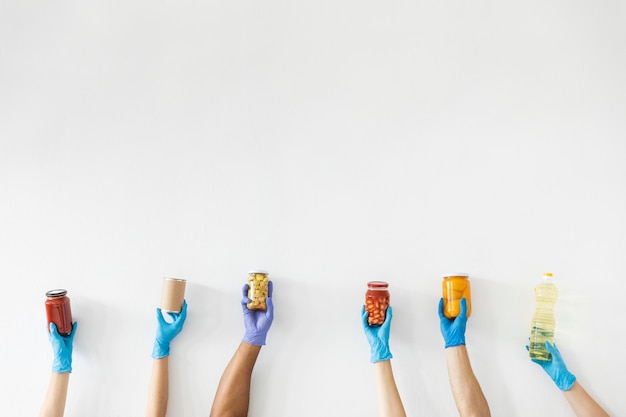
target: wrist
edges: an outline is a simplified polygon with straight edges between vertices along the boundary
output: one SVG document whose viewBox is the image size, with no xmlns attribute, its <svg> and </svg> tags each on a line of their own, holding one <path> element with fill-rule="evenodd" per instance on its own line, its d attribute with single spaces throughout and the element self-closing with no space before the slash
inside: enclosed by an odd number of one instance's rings
<svg viewBox="0 0 626 417">
<path fill-rule="evenodd" d="M 55 373 L 71 373 L 72 371 L 72 362 L 71 358 L 66 358 L 56 357 L 53 362 L 52 367 L 52 372 Z"/>
<path fill-rule="evenodd" d="M 446 335 L 444 334 L 445 349 L 452 347 L 464 345 L 466 344 L 465 337 L 464 333 L 454 333 Z"/>
<path fill-rule="evenodd" d="M 558 377 L 554 379 L 554 381 L 558 388 L 562 391 L 569 391 L 573 386 L 576 381 L 576 377 L 568 371 L 566 369 L 563 374 Z"/>
<path fill-rule="evenodd" d="M 158 359 L 169 356 L 170 352 L 170 348 L 169 343 L 164 343 L 160 342 L 156 339 L 153 347 L 152 358 L 154 359 Z"/>
<path fill-rule="evenodd" d="M 266 334 L 246 333 L 245 333 L 243 339 L 242 337 L 242 341 L 251 345 L 258 346 L 264 346 L 266 343 Z"/>
<path fill-rule="evenodd" d="M 388 344 L 384 343 L 376 343 L 371 346 L 371 351 L 370 362 L 375 363 L 391 359 L 393 357 Z"/>
<path fill-rule="evenodd" d="M 464 338 L 463 339 L 447 340 L 445 340 L 445 349 L 461 346 L 465 346 L 466 344 Z"/>
</svg>

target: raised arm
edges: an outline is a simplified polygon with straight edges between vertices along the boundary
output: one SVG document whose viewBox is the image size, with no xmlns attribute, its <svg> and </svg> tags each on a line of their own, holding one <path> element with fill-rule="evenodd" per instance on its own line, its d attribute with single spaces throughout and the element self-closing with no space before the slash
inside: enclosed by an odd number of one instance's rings
<svg viewBox="0 0 626 417">
<path fill-rule="evenodd" d="M 608 413 L 599 406 L 595 401 L 583 388 L 574 375 L 569 372 L 556 345 L 553 345 L 546 341 L 546 348 L 551 353 L 552 357 L 550 361 L 541 361 L 532 359 L 533 362 L 539 364 L 563 393 L 577 417 L 609 417 Z"/>
<path fill-rule="evenodd" d="M 182 330 L 187 314 L 187 304 L 185 300 L 182 308 L 181 313 L 167 313 L 172 321 L 168 323 L 164 318 L 161 309 L 157 307 L 157 332 L 152 353 L 153 361 L 152 373 L 149 385 L 148 400 L 146 417 L 166 417 L 169 391 L 169 363 L 170 343 Z"/>
<path fill-rule="evenodd" d="M 243 288 L 243 298 L 241 302 L 244 316 L 245 333 L 242 341 L 226 368 L 220 380 L 210 414 L 211 417 L 246 417 L 248 413 L 250 392 L 251 377 L 253 369 L 262 346 L 266 343 L 267 334 L 272 324 L 274 311 L 272 298 L 273 284 L 270 281 L 267 302 L 267 311 L 248 310 L 247 305 L 249 301 L 247 297 L 248 287 L 247 283 Z"/>
<path fill-rule="evenodd" d="M 448 372 L 451 388 L 460 417 L 487 417 L 491 416 L 489 406 L 471 367 L 465 344 L 465 334 L 467 319 L 467 306 L 466 299 L 462 298 L 460 305 L 460 315 L 452 320 L 445 317 L 443 313 L 443 299 L 440 300 L 439 307 L 440 325 L 445 344 L 445 349 Z"/>
<path fill-rule="evenodd" d="M 370 345 L 370 351 L 371 355 L 370 360 L 373 364 L 379 413 L 379 417 L 407 417 L 395 382 L 390 360 L 392 357 L 389 347 L 390 326 L 392 318 L 392 307 L 388 307 L 384 323 L 380 326 L 370 326 L 367 321 L 368 314 L 363 305 L 361 313 L 363 327 L 368 341 Z"/>
<path fill-rule="evenodd" d="M 61 336 L 58 332 L 56 325 L 50 322 L 50 328 L 49 339 L 53 349 L 54 359 L 53 358 L 52 372 L 44 401 L 38 417 L 62 417 L 64 413 L 69 382 L 69 377 L 72 370 L 72 361 L 73 339 L 77 329 L 77 322 L 74 322 L 70 336 Z"/>
</svg>

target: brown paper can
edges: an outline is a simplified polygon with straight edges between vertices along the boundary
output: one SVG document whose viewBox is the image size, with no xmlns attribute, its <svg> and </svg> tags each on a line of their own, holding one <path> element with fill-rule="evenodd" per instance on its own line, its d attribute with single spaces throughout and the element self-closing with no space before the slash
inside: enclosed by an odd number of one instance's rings
<svg viewBox="0 0 626 417">
<path fill-rule="evenodd" d="M 186 279 L 170 278 L 164 278 L 160 306 L 161 310 L 165 312 L 180 313 L 183 307 L 186 284 Z"/>
</svg>

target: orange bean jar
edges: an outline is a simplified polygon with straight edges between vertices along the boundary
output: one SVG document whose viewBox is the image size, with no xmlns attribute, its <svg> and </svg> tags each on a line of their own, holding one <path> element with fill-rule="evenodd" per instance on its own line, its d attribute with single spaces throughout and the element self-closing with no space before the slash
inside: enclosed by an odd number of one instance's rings
<svg viewBox="0 0 626 417">
<path fill-rule="evenodd" d="M 54 322 L 60 335 L 67 336 L 72 332 L 72 317 L 69 297 L 67 297 L 67 291 L 63 289 L 56 289 L 45 292 L 47 299 L 45 303 L 48 327 L 48 331 L 50 328 L 50 323 Z"/>
<path fill-rule="evenodd" d="M 469 275 L 464 273 L 454 273 L 445 275 L 444 275 L 442 283 L 442 294 L 444 302 L 444 316 L 451 319 L 457 317 L 460 313 L 460 300 L 465 297 L 467 301 L 467 317 L 471 316 L 471 297 Z"/>
<path fill-rule="evenodd" d="M 382 325 L 385 320 L 387 307 L 389 306 L 390 295 L 388 289 L 388 283 L 381 281 L 372 281 L 367 283 L 368 287 L 365 298 L 365 307 L 368 314 L 368 324 L 371 326 Z"/>
</svg>

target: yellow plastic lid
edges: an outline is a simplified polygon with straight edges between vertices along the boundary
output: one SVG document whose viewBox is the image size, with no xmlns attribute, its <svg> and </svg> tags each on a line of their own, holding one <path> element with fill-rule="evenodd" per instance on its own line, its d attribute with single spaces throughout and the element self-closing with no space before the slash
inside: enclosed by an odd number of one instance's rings
<svg viewBox="0 0 626 417">
<path fill-rule="evenodd" d="M 546 276 L 551 277 L 554 275 L 550 272 L 543 272 L 545 273 L 542 275 Z"/>
</svg>

